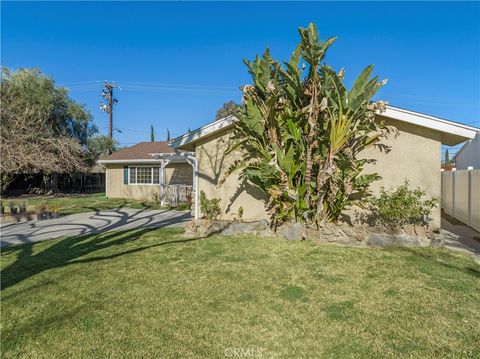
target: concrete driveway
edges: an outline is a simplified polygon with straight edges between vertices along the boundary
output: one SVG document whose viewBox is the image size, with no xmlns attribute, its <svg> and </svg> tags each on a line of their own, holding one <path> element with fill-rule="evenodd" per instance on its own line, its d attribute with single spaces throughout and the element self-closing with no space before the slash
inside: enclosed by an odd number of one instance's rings
<svg viewBox="0 0 480 359">
<path fill-rule="evenodd" d="M 474 260 L 480 263 L 480 233 L 471 228 L 459 223 L 454 224 L 444 217 L 442 217 L 441 224 L 441 228 L 446 230 L 454 234 L 455 238 L 453 237 L 445 242 L 445 246 L 450 249 L 462 252 L 473 256 Z"/>
<path fill-rule="evenodd" d="M 39 221 L 32 221 L 20 223 L 9 223 L 0 225 L 1 233 L 0 246 L 15 244 L 29 243 L 67 236 L 75 236 L 99 233 L 114 230 L 124 230 L 138 228 L 174 227 L 183 226 L 185 222 L 189 221 L 191 217 L 189 212 L 181 212 L 170 210 L 149 210 L 125 208 L 120 209 L 74 214 L 55 219 Z"/>
</svg>

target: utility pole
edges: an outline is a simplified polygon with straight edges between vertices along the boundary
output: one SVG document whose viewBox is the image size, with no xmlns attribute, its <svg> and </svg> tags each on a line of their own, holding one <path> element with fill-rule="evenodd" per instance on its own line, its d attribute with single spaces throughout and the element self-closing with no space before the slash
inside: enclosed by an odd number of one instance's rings
<svg viewBox="0 0 480 359">
<path fill-rule="evenodd" d="M 117 103 L 119 101 L 113 97 L 113 90 L 116 85 L 109 83 L 105 80 L 104 87 L 102 90 L 101 96 L 105 99 L 106 103 L 101 103 L 100 105 L 100 109 L 109 114 L 109 138 L 113 140 L 113 105 Z"/>
</svg>

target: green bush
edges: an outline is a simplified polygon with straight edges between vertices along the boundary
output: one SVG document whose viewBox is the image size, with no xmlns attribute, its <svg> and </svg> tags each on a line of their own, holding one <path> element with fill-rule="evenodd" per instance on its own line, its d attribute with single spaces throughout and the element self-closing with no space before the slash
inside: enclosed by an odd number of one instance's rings
<svg viewBox="0 0 480 359">
<path fill-rule="evenodd" d="M 392 229 L 401 228 L 408 224 L 417 225 L 426 225 L 433 208 L 437 206 L 438 199 L 434 198 L 428 199 L 423 199 L 427 193 L 418 187 L 413 189 L 410 188 L 408 181 L 406 181 L 395 189 L 386 190 L 382 187 L 378 196 L 374 196 L 367 200 L 366 206 L 369 212 L 359 214 L 359 220 L 363 223 L 388 227 Z"/>
<path fill-rule="evenodd" d="M 214 220 L 220 215 L 221 211 L 219 203 L 220 203 L 220 199 L 216 198 L 210 199 L 208 199 L 203 191 L 201 191 L 200 194 L 200 201 L 201 211 L 204 216 L 209 220 Z"/>
</svg>

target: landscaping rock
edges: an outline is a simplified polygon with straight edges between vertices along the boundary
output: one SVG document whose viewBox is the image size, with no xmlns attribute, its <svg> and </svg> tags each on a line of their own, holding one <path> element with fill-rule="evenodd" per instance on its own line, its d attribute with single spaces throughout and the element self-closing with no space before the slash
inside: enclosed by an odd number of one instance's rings
<svg viewBox="0 0 480 359">
<path fill-rule="evenodd" d="M 440 235 L 436 235 L 434 234 L 430 242 L 430 246 L 436 248 L 444 247 L 445 245 L 445 238 Z"/>
<path fill-rule="evenodd" d="M 197 220 L 192 220 L 186 224 L 185 229 L 184 237 L 188 238 L 205 237 L 217 233 L 221 232 L 231 223 L 228 221 L 219 220 L 217 221 L 211 221 L 203 219 Z"/>
<path fill-rule="evenodd" d="M 444 247 L 446 241 L 457 241 L 461 237 L 453 233 L 443 229 L 438 229 L 432 234 L 432 238 L 430 244 L 431 247 Z"/>
<path fill-rule="evenodd" d="M 400 234 L 378 233 L 371 233 L 368 237 L 366 242 L 367 246 L 374 247 L 380 247 L 380 248 L 392 246 L 422 246 L 422 242 L 418 238 L 410 236 L 406 234 Z"/>
<path fill-rule="evenodd" d="M 305 239 L 306 235 L 305 232 L 305 227 L 303 224 L 299 223 L 288 223 L 281 225 L 277 230 L 277 236 L 284 239 L 291 240 L 301 240 Z"/>
<path fill-rule="evenodd" d="M 253 222 L 255 223 L 254 229 L 257 231 L 260 231 L 267 230 L 271 227 L 269 227 L 269 222 L 265 219 L 262 220 L 257 222 Z"/>
<path fill-rule="evenodd" d="M 249 233 L 255 232 L 255 227 L 256 223 L 252 224 L 253 223 L 242 223 L 234 222 L 224 229 L 221 234 L 224 236 L 231 236 L 240 234 Z"/>
<path fill-rule="evenodd" d="M 245 234 L 252 234 L 264 237 L 276 237 L 288 240 L 302 240 L 306 239 L 321 243 L 332 243 L 349 246 L 365 246 L 381 248 L 396 246 L 425 246 L 440 247 L 444 245 L 446 239 L 457 238 L 453 233 L 442 230 L 433 233 L 427 228 L 420 226 L 411 226 L 394 230 L 382 227 L 360 226 L 353 226 L 346 223 L 328 223 L 323 227 L 316 229 L 307 227 L 301 223 L 286 223 L 279 226 L 275 232 L 270 228 L 267 220 L 246 223 L 227 221 L 210 221 L 202 219 L 190 221 L 186 226 L 185 237 L 205 237 L 219 232 L 222 236 L 231 236 Z"/>
</svg>

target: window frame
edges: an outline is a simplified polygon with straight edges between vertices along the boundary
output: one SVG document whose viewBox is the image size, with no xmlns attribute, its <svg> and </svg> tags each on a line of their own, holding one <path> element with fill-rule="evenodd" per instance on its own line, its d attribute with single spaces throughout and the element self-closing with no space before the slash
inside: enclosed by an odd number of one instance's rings
<svg viewBox="0 0 480 359">
<path fill-rule="evenodd" d="M 144 186 L 148 186 L 155 185 L 160 186 L 161 184 L 161 166 L 143 165 L 136 165 L 134 166 L 128 166 L 128 185 L 132 185 L 137 186 L 135 185 Z M 130 175 L 131 173 L 131 168 L 135 168 L 135 179 L 137 182 L 138 174 L 138 168 L 150 168 L 151 176 L 151 182 L 149 183 L 133 183 L 132 184 Z M 154 183 L 154 176 L 153 169 L 158 168 L 159 177 L 158 175 L 159 182 L 158 183 Z"/>
</svg>

